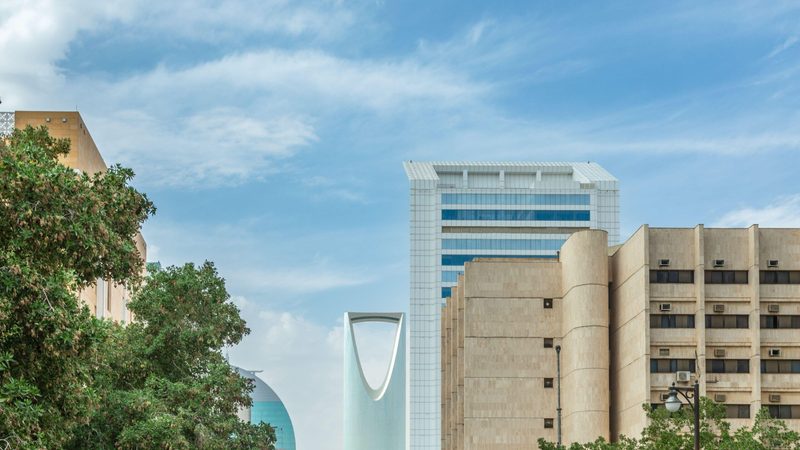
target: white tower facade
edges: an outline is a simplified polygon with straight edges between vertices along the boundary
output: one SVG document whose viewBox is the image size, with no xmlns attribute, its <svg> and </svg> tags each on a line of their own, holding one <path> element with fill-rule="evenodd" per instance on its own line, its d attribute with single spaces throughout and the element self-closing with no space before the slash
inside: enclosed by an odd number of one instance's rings
<svg viewBox="0 0 800 450">
<path fill-rule="evenodd" d="M 441 308 L 467 262 L 477 257 L 556 257 L 562 244 L 573 232 L 584 229 L 601 229 L 608 232 L 609 245 L 619 242 L 619 193 L 618 180 L 596 163 L 535 163 L 405 162 L 404 166 L 410 182 L 410 265 L 408 443 L 411 450 L 441 449 L 441 329 Z"/>
<path fill-rule="evenodd" d="M 406 335 L 404 313 L 357 313 L 349 312 L 344 314 L 344 401 L 343 422 L 344 450 L 406 450 Z M 366 322 L 385 322 L 396 324 L 396 329 L 391 358 L 383 383 L 377 389 L 370 386 L 364 374 L 356 343 L 353 325 Z"/>
</svg>

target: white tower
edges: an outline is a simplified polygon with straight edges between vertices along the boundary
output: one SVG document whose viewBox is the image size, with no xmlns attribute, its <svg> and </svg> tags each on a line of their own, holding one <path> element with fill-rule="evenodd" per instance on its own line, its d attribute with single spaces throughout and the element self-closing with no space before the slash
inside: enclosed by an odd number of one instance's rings
<svg viewBox="0 0 800 450">
<path fill-rule="evenodd" d="M 344 314 L 344 450 L 406 450 L 406 360 L 405 321 L 403 313 L 351 313 Z M 365 322 L 387 322 L 396 324 L 396 330 L 390 363 L 382 385 L 375 389 L 370 386 L 364 374 L 352 325 Z"/>
</svg>

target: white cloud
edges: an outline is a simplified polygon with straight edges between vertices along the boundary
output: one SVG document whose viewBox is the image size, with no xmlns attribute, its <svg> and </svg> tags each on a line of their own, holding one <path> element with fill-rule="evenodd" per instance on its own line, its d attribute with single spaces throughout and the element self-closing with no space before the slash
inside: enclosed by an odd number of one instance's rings
<svg viewBox="0 0 800 450">
<path fill-rule="evenodd" d="M 292 419 L 298 448 L 317 449 L 341 449 L 342 383 L 342 361 L 343 337 L 341 325 L 327 325 L 314 322 L 302 316 L 288 312 L 258 309 L 255 304 L 248 304 L 241 311 L 253 332 L 239 345 L 229 351 L 231 364 L 240 364 L 251 370 L 264 370 L 258 375 L 277 392 L 284 403 Z"/>
<path fill-rule="evenodd" d="M 747 227 L 753 224 L 758 224 L 764 227 L 791 228 L 800 227 L 800 194 L 796 194 L 790 196 L 784 197 L 772 204 L 760 208 L 756 207 L 745 207 L 725 214 L 714 226 L 721 227 Z"/>
<path fill-rule="evenodd" d="M 359 358 L 365 378 L 372 388 L 378 389 L 382 384 L 387 375 L 393 352 L 398 325 L 384 322 L 372 322 L 370 323 L 358 323 L 353 325 L 353 332 Z"/>
<path fill-rule="evenodd" d="M 796 35 L 792 35 L 794 36 L 790 36 L 779 45 L 774 48 L 767 56 L 768 59 L 773 58 L 783 52 L 791 48 L 800 41 L 800 36 Z"/>
<path fill-rule="evenodd" d="M 164 66 L 121 80 L 103 81 L 90 77 L 75 80 L 75 95 L 85 105 L 88 125 L 108 161 L 123 162 L 137 170 L 146 184 L 204 187 L 238 184 L 270 175 L 277 161 L 315 144 L 322 139 L 316 129 L 316 122 L 337 118 L 341 120 L 345 114 L 363 112 L 391 115 L 418 108 L 429 110 L 447 109 L 474 101 L 485 89 L 460 75 L 434 65 L 425 65 L 413 60 L 349 60 L 316 50 L 292 51 L 265 50 L 235 54 L 182 69 L 170 69 Z M 342 188 L 334 194 L 352 201 L 360 200 L 356 192 Z"/>
<path fill-rule="evenodd" d="M 49 94 L 63 88 L 64 78 L 56 63 L 64 58 L 71 42 L 80 31 L 94 29 L 104 23 L 132 18 L 133 9 L 130 2 L 110 2 L 102 0 L 79 0 L 67 2 L 56 0 L 4 0 L 0 5 L 0 68 L 0 86 L 5 104 L 23 104 L 31 108 L 35 105 L 46 109 Z"/>
<path fill-rule="evenodd" d="M 316 0 L 301 2 L 285 0 L 238 0 L 221 2 L 213 0 L 174 0 L 167 2 L 156 0 L 150 0 L 143 2 L 142 15 L 146 18 L 144 26 L 179 35 L 200 41 L 218 42 L 222 40 L 240 40 L 246 35 L 254 34 L 277 33 L 295 37 L 306 35 L 327 39 L 334 38 L 356 22 L 356 14 L 352 9 L 353 5 L 331 0 Z"/>
<path fill-rule="evenodd" d="M 317 140 L 313 126 L 303 119 L 287 115 L 277 115 L 273 117 L 256 117 L 234 108 L 221 108 L 213 110 L 200 111 L 185 117 L 168 118 L 166 114 L 157 117 L 143 111 L 120 111 L 116 113 L 87 119 L 96 141 L 100 142 L 107 160 L 120 163 L 138 169 L 138 179 L 145 184 L 202 187 L 239 184 L 248 180 L 261 178 L 273 171 L 275 162 L 292 155 L 297 151 L 310 145 Z"/>
<path fill-rule="evenodd" d="M 297 268 L 274 267 L 257 270 L 242 269 L 234 271 L 227 278 L 239 286 L 253 291 L 276 292 L 299 294 L 306 294 L 320 292 L 340 288 L 357 286 L 373 282 L 374 278 L 367 275 L 368 270 L 353 270 L 347 271 L 340 269 L 331 268 L 326 265 L 312 264 L 307 267 Z"/>
</svg>

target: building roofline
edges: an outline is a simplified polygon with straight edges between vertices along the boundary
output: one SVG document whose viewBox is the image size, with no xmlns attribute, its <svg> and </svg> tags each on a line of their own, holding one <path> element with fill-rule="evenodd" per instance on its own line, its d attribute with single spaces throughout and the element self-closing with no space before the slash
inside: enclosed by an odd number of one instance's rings
<svg viewBox="0 0 800 450">
<path fill-rule="evenodd" d="M 578 179 L 584 182 L 592 182 L 599 181 L 616 182 L 620 181 L 597 163 L 591 162 L 570 162 L 534 161 L 526 162 L 522 161 L 510 162 L 487 161 L 483 162 L 463 161 L 404 161 L 404 167 L 408 178 L 412 180 L 439 180 L 438 173 L 445 171 L 490 171 L 525 172 L 530 171 L 557 172 L 562 171 L 573 175 Z"/>
</svg>

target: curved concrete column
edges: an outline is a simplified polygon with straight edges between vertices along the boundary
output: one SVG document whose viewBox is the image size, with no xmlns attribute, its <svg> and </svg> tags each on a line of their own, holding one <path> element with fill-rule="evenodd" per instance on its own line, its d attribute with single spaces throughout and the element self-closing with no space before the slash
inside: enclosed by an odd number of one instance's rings
<svg viewBox="0 0 800 450">
<path fill-rule="evenodd" d="M 344 450 L 405 450 L 406 422 L 406 403 L 405 386 L 406 382 L 405 343 L 405 322 L 403 313 L 344 313 Z M 365 378 L 353 332 L 353 324 L 361 322 L 388 322 L 397 324 L 392 356 L 386 376 L 381 386 L 376 389 L 372 388 Z"/>
<path fill-rule="evenodd" d="M 594 441 L 599 435 L 609 439 L 609 341 L 607 232 L 590 230 L 576 233 L 566 242 L 561 251 L 563 301 L 562 305 L 562 360 L 563 432 L 565 443 Z"/>
</svg>

